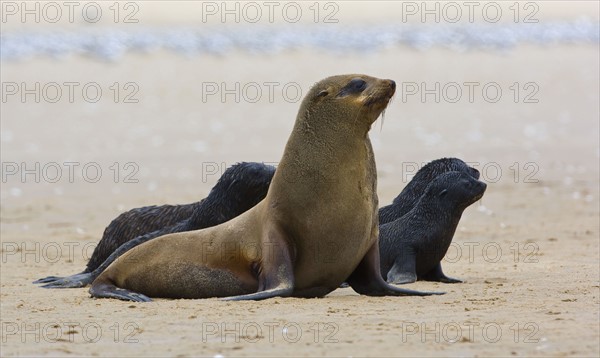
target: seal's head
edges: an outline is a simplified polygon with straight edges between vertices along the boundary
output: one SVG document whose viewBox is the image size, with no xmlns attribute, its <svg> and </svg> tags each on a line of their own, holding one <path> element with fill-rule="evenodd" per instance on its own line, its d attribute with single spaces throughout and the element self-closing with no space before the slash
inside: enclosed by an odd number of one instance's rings
<svg viewBox="0 0 600 358">
<path fill-rule="evenodd" d="M 463 210 L 478 200 L 482 198 L 487 186 L 485 183 L 476 179 L 472 176 L 463 172 L 451 171 L 439 175 L 429 184 L 424 195 L 435 200 L 438 200 L 441 206 L 450 209 L 455 208 Z"/>
<path fill-rule="evenodd" d="M 336 118 L 356 127 L 356 121 L 362 122 L 368 130 L 372 124 L 385 109 L 395 92 L 396 86 L 395 82 L 391 80 L 381 79 L 359 74 L 349 74 L 329 77 L 315 84 L 305 97 L 301 108 L 305 109 L 305 113 L 300 113 L 306 121 L 311 121 L 311 113 L 325 111 L 332 114 L 328 116 L 319 116 L 319 118 Z"/>
<path fill-rule="evenodd" d="M 479 179 L 480 175 L 478 170 L 468 165 L 460 159 L 456 158 L 441 158 L 428 163 L 419 170 L 418 171 L 413 178 L 398 196 L 393 200 L 394 204 L 398 204 L 411 205 L 415 203 L 425 191 L 428 185 L 437 177 L 441 174 L 452 171 L 461 172 L 469 175 L 475 179 Z"/>
<path fill-rule="evenodd" d="M 424 190 L 429 183 L 441 174 L 452 171 L 461 172 L 469 175 L 475 179 L 479 179 L 480 175 L 478 170 L 469 166 L 462 160 L 457 158 L 441 158 L 428 163 L 416 173 L 410 184 L 419 185 L 424 186 L 419 190 Z"/>
<path fill-rule="evenodd" d="M 445 172 L 454 171 L 463 172 L 471 176 L 476 179 L 479 179 L 481 173 L 476 169 L 468 165 L 460 159 L 456 158 L 442 158 L 430 162 L 423 167 L 415 176 L 415 178 L 423 179 L 429 182 L 439 175 Z"/>
</svg>

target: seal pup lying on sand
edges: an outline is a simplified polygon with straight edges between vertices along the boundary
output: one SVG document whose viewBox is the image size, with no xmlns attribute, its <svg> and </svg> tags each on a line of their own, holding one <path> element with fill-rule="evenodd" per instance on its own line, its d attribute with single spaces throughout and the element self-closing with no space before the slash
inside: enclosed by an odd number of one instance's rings
<svg viewBox="0 0 600 358">
<path fill-rule="evenodd" d="M 85 270 L 81 273 L 65 277 L 50 276 L 33 282 L 44 283 L 43 288 L 64 288 L 83 287 L 90 283 L 117 258 L 130 249 L 142 243 L 167 234 L 201 229 L 217 225 L 228 221 L 253 207 L 265 197 L 275 171 L 274 166 L 251 162 L 242 162 L 232 166 L 225 171 L 207 197 L 196 203 L 177 205 L 150 206 L 133 209 L 121 214 L 111 222 L 105 230 L 103 236 L 95 249 Z"/>
<path fill-rule="evenodd" d="M 372 124 L 384 110 L 395 91 L 395 82 L 362 75 L 343 75 L 328 78 L 317 83 L 304 98 L 293 130 L 265 199 L 248 211 L 226 223 L 202 230 L 166 235 L 147 242 L 121 256 L 93 282 L 90 292 L 93 297 L 107 297 L 138 301 L 150 301 L 149 297 L 188 298 L 224 297 L 231 300 L 264 299 L 278 296 L 321 297 L 336 289 L 345 279 L 357 293 L 374 296 L 395 295 L 429 295 L 434 293 L 407 290 L 389 285 L 382 279 L 379 268 L 378 221 L 375 162 L 368 133 Z"/>
</svg>

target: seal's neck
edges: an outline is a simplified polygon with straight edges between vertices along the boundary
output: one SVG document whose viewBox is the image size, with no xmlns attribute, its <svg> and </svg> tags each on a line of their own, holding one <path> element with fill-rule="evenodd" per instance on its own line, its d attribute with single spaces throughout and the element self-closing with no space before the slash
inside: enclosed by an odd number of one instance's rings
<svg viewBox="0 0 600 358">
<path fill-rule="evenodd" d="M 344 178 L 350 178 L 354 181 L 366 182 L 366 168 L 372 166 L 369 162 L 373 160 L 368 134 L 368 128 L 361 128 L 351 120 L 361 120 L 357 118 L 340 119 L 340 113 L 319 114 L 319 118 L 310 118 L 311 112 L 300 113 L 287 143 L 283 156 L 274 177 L 269 191 L 282 190 L 306 190 L 318 193 L 337 189 L 336 185 Z M 289 184 L 295 189 L 286 186 L 276 185 L 281 182 Z"/>
<path fill-rule="evenodd" d="M 434 227 L 443 231 L 444 232 L 454 232 L 462 216 L 463 210 L 455 206 L 440 206 L 436 200 L 426 200 L 429 198 L 422 197 L 420 201 L 416 205 L 413 211 L 414 216 L 418 218 L 424 223 L 428 223 L 435 222 Z M 441 233 L 436 234 L 441 236 Z"/>
<path fill-rule="evenodd" d="M 319 167 L 323 165 L 330 166 L 335 163 L 359 162 L 365 158 L 357 158 L 356 154 L 361 152 L 368 138 L 368 127 L 360 131 L 347 123 L 339 123 L 339 119 L 333 123 L 326 119 L 322 119 L 318 121 L 310 121 L 301 117 L 296 123 L 287 143 L 283 156 L 285 160 L 289 159 L 293 162 L 300 162 L 304 168 Z"/>
</svg>

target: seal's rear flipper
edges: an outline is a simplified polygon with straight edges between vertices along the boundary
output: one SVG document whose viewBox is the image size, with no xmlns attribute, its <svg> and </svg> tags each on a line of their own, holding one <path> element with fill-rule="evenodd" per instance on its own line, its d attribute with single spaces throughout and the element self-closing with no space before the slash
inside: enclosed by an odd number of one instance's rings
<svg viewBox="0 0 600 358">
<path fill-rule="evenodd" d="M 444 294 L 444 292 L 426 292 L 403 289 L 387 284 L 381 276 L 380 270 L 379 245 L 376 239 L 375 242 L 366 254 L 357 267 L 347 280 L 349 284 L 357 293 L 370 296 L 423 296 Z"/>
<path fill-rule="evenodd" d="M 48 283 L 53 282 L 64 278 L 66 277 L 54 276 L 49 276 L 47 277 L 38 279 L 38 280 L 32 282 L 33 284 L 37 284 Z"/>
<path fill-rule="evenodd" d="M 39 287 L 46 288 L 75 288 L 84 287 L 91 283 L 94 278 L 91 273 L 82 273 L 74 275 L 65 277 L 52 281 Z"/>
<path fill-rule="evenodd" d="M 139 302 L 148 302 L 152 301 L 150 298 L 142 294 L 133 292 L 128 290 L 119 288 L 109 283 L 94 283 L 89 291 L 92 297 L 101 298 L 114 298 L 124 300 Z"/>
</svg>

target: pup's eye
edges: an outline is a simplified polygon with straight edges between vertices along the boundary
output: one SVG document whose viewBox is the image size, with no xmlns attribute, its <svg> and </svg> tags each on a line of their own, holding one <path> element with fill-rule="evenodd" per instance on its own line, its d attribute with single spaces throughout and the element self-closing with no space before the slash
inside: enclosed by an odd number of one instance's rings
<svg viewBox="0 0 600 358">
<path fill-rule="evenodd" d="M 350 91 L 355 92 L 360 92 L 364 90 L 366 88 L 367 84 L 365 81 L 359 78 L 357 78 L 352 80 L 351 80 L 347 86 Z"/>
</svg>

